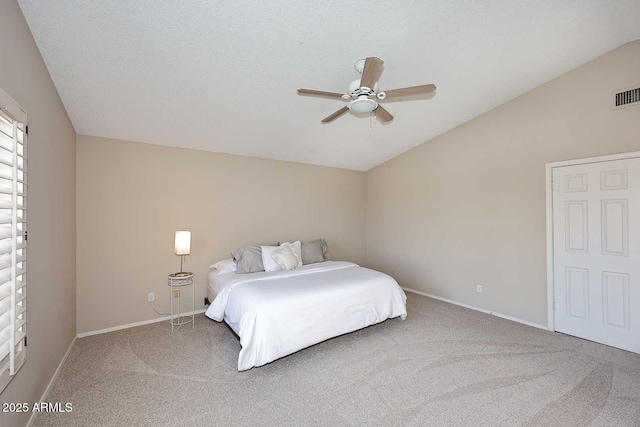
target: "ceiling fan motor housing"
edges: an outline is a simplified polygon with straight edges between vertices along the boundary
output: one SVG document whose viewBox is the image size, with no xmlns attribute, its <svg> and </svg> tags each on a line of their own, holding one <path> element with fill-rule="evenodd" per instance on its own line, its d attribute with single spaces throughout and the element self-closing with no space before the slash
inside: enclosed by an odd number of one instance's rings
<svg viewBox="0 0 640 427">
<path fill-rule="evenodd" d="M 375 95 L 378 91 L 378 85 L 377 82 L 370 92 L 368 92 L 364 91 L 360 84 L 361 80 L 360 79 L 356 79 L 349 84 L 348 89 L 348 93 L 353 96 L 366 95 Z"/>
</svg>

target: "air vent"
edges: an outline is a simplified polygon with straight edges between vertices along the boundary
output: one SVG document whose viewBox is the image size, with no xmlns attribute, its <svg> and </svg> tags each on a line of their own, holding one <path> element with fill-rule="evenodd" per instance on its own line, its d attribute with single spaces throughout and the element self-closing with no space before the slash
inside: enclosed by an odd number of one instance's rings
<svg viewBox="0 0 640 427">
<path fill-rule="evenodd" d="M 613 94 L 613 100 L 612 107 L 615 109 L 624 107 L 636 104 L 640 104 L 640 87 L 636 86 L 636 87 L 631 88 L 620 91 Z"/>
</svg>

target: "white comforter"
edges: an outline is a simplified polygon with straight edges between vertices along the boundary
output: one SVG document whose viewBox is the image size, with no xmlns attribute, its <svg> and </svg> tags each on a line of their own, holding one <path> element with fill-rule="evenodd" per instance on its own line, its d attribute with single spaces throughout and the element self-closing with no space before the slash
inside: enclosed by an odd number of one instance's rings
<svg viewBox="0 0 640 427">
<path fill-rule="evenodd" d="M 347 333 L 399 316 L 404 320 L 406 316 L 406 296 L 395 280 L 384 273 L 364 268 L 350 262 L 328 261 L 323 263 L 311 264 L 294 271 L 244 274 L 229 273 L 217 276 L 212 286 L 217 295 L 206 312 L 207 316 L 219 322 L 223 320 L 238 334 L 242 348 L 239 355 L 238 364 L 239 371 L 266 364 L 277 359 L 330 338 Z"/>
</svg>

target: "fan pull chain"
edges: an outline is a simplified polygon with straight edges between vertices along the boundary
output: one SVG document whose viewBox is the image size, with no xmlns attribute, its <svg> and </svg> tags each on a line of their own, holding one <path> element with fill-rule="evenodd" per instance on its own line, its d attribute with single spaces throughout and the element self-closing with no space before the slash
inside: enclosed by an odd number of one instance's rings
<svg viewBox="0 0 640 427">
<path fill-rule="evenodd" d="M 370 133 L 370 137 L 374 136 L 372 134 L 372 126 L 374 114 L 375 114 L 373 110 L 370 115 L 370 129 L 369 127 Z"/>
</svg>

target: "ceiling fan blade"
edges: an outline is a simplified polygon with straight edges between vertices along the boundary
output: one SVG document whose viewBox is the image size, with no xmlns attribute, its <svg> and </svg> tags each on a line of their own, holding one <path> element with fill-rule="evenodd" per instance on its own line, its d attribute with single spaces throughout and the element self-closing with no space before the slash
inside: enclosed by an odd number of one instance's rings
<svg viewBox="0 0 640 427">
<path fill-rule="evenodd" d="M 426 94 L 430 93 L 436 90 L 436 86 L 432 84 L 428 84 L 430 85 L 425 85 L 396 89 L 385 91 L 386 97 L 385 99 L 397 98 L 398 97 Z"/>
<path fill-rule="evenodd" d="M 395 117 L 392 115 L 385 109 L 380 105 L 377 105 L 379 106 L 375 109 L 376 115 L 376 117 L 380 120 L 385 123 L 392 121 Z"/>
<path fill-rule="evenodd" d="M 384 61 L 376 57 L 367 57 L 365 61 L 360 84 L 361 87 L 365 87 L 373 89 L 377 82 L 381 74 Z"/>
<path fill-rule="evenodd" d="M 342 99 L 343 94 L 331 92 L 320 91 L 316 90 L 304 89 L 298 89 L 298 94 L 307 95 L 314 95 L 326 97 Z"/>
<path fill-rule="evenodd" d="M 344 106 L 344 107 L 327 117 L 320 122 L 324 123 L 328 123 L 332 121 L 347 112 L 350 109 L 346 106 Z"/>
</svg>

